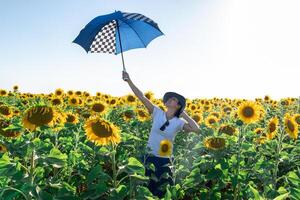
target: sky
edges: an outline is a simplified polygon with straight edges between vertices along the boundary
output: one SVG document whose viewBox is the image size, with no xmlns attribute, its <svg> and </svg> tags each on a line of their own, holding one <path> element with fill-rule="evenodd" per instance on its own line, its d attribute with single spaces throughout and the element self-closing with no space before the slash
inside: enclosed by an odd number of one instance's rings
<svg viewBox="0 0 300 200">
<path fill-rule="evenodd" d="M 80 90 L 90 92 L 93 96 L 97 91 L 117 96 L 133 93 L 127 82 L 122 79 L 122 64 L 121 55 L 99 53 L 87 54 L 82 47 L 72 42 L 86 24 L 96 16 L 107 14 L 119 10 L 125 12 L 141 13 L 155 21 L 165 35 L 156 38 L 145 48 L 134 49 L 124 52 L 124 58 L 127 72 L 135 85 L 143 92 L 150 91 L 154 92 L 156 98 L 161 98 L 165 92 L 172 91 L 191 99 L 196 98 L 244 98 L 248 99 L 261 98 L 267 95 L 274 99 L 300 96 L 299 84 L 300 72 L 300 28 L 299 24 L 300 14 L 300 1 L 296 0 L 192 0 L 188 1 L 178 0 L 151 1 L 131 0 L 66 0 L 62 1 L 54 0 L 49 1 L 31 0 L 24 1 L 10 0 L 0 0 L 1 35 L 0 40 L 0 88 L 10 90 L 14 85 L 18 85 L 21 92 L 40 93 L 49 93 L 60 87 L 65 90 Z"/>
</svg>

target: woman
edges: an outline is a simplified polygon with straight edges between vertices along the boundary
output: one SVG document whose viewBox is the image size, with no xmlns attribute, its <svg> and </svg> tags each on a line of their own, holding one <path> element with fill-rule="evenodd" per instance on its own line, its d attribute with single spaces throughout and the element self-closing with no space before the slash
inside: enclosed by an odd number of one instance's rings
<svg viewBox="0 0 300 200">
<path fill-rule="evenodd" d="M 150 133 L 148 141 L 147 147 L 150 151 L 144 155 L 144 164 L 147 166 L 145 175 L 151 177 L 152 172 L 156 177 L 157 179 L 150 178 L 150 181 L 148 187 L 152 193 L 160 198 L 164 195 L 165 192 L 164 187 L 160 188 L 163 184 L 168 182 L 170 185 L 174 185 L 172 178 L 173 174 L 168 165 L 175 159 L 172 154 L 173 148 L 173 143 L 177 132 L 182 131 L 182 129 L 185 133 L 194 132 L 199 133 L 199 126 L 184 110 L 186 103 L 185 98 L 181 95 L 174 92 L 169 92 L 165 93 L 163 100 L 164 104 L 167 108 L 166 112 L 159 107 L 155 105 L 134 85 L 129 76 L 127 72 L 123 71 L 122 77 L 125 82 L 126 80 L 134 93 L 141 101 L 145 106 L 151 115 L 153 119 L 152 127 Z M 159 178 L 165 171 L 169 174 L 168 178 Z M 155 167 L 155 171 L 149 168 L 148 167 L 150 163 L 153 163 Z M 179 118 L 183 116 L 183 119 Z"/>
</svg>

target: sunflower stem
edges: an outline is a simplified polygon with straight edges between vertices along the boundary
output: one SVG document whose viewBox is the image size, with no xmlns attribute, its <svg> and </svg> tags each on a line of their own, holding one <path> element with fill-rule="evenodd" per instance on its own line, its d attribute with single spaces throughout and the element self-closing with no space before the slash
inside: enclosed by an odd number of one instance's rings
<svg viewBox="0 0 300 200">
<path fill-rule="evenodd" d="M 240 168 L 240 160 L 241 150 L 243 135 L 241 135 L 245 132 L 248 125 L 248 124 L 243 128 L 245 129 L 241 128 L 240 129 L 240 133 L 238 135 L 238 144 L 237 161 L 237 167 L 236 171 L 235 176 L 237 183 L 237 184 L 234 189 L 234 200 L 238 199 L 238 195 L 240 190 L 240 183 L 238 179 L 239 172 Z"/>
<path fill-rule="evenodd" d="M 116 171 L 116 160 L 115 156 L 116 152 L 116 148 L 114 144 L 112 142 L 112 148 L 113 150 L 111 156 L 112 154 L 112 164 L 113 170 L 112 168 L 113 172 L 113 185 L 116 190 L 117 187 L 117 182 L 116 178 L 117 180 Z"/>
<path fill-rule="evenodd" d="M 35 162 L 34 157 L 35 159 L 35 148 L 33 144 L 33 149 L 31 154 L 30 163 L 30 174 L 29 172 L 31 184 L 33 185 L 34 181 L 34 174 Z M 31 141 L 32 143 L 35 138 L 35 132 L 33 132 L 33 136 Z"/>
<path fill-rule="evenodd" d="M 275 167 L 273 177 L 273 185 L 274 189 L 276 189 L 277 179 L 278 168 L 280 160 L 280 154 L 282 150 L 282 144 L 284 133 L 281 123 L 280 123 L 279 127 L 280 131 L 279 131 L 280 133 L 278 138 L 277 136 L 277 143 L 276 143 L 277 145 L 275 157 L 276 161 L 275 159 Z M 282 116 L 284 115 L 283 110 L 281 110 L 281 116 Z M 282 122 L 282 120 L 280 116 L 280 122 Z"/>
</svg>

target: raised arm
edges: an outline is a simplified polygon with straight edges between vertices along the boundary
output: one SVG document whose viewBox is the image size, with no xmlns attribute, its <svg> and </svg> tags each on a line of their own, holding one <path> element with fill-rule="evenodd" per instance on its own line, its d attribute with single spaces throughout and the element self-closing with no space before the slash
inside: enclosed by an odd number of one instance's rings
<svg viewBox="0 0 300 200">
<path fill-rule="evenodd" d="M 152 102 L 137 88 L 131 80 L 128 73 L 125 71 L 123 71 L 122 77 L 124 81 L 128 82 L 129 85 L 133 92 L 141 101 L 145 106 L 151 115 L 153 112 L 154 106 Z"/>
</svg>

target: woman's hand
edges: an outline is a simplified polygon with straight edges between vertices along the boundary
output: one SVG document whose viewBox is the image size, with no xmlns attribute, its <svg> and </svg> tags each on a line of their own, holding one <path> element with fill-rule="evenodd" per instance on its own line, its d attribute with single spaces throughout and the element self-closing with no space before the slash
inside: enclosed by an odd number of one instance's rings
<svg viewBox="0 0 300 200">
<path fill-rule="evenodd" d="M 122 74 L 122 78 L 123 80 L 128 82 L 128 80 L 130 80 L 129 74 L 125 71 L 123 69 Z"/>
</svg>

